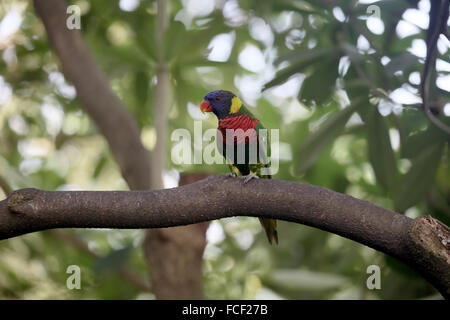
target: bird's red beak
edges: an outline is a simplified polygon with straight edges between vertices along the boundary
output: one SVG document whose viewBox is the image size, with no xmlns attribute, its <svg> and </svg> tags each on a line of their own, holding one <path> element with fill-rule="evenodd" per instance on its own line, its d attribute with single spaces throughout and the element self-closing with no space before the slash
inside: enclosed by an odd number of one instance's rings
<svg viewBox="0 0 450 320">
<path fill-rule="evenodd" d="M 212 107 L 209 101 L 205 100 L 203 100 L 200 105 L 200 110 L 201 108 L 202 113 L 209 112 L 213 111 L 212 110 Z"/>
</svg>

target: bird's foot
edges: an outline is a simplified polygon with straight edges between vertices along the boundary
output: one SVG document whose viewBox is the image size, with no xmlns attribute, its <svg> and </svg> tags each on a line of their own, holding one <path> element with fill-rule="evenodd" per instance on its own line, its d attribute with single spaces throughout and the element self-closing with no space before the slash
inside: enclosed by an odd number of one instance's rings
<svg viewBox="0 0 450 320">
<path fill-rule="evenodd" d="M 252 173 L 249 174 L 245 176 L 243 176 L 244 182 L 245 184 L 249 182 L 250 180 L 254 179 L 258 179 L 260 178 L 256 175 Z"/>
<path fill-rule="evenodd" d="M 234 172 L 229 172 L 231 173 L 227 173 L 226 176 L 227 177 L 233 177 L 233 178 L 237 177 L 237 174 Z"/>
</svg>

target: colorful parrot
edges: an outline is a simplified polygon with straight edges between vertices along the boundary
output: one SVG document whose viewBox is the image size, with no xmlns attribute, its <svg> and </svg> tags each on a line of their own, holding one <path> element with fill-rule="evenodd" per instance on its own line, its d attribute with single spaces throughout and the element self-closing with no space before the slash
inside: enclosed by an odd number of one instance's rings
<svg viewBox="0 0 450 320">
<path fill-rule="evenodd" d="M 260 121 L 254 117 L 252 113 L 246 108 L 238 97 L 230 91 L 222 90 L 216 90 L 206 94 L 200 106 L 201 112 L 212 112 L 217 116 L 218 122 L 217 145 L 218 149 L 227 161 L 231 171 L 231 175 L 239 177 L 244 177 L 246 183 L 253 178 L 263 178 L 270 179 L 272 175 L 262 175 L 261 168 L 268 167 L 267 155 L 269 154 L 265 148 L 270 148 L 270 144 L 268 140 L 267 136 L 261 135 L 259 130 L 264 129 Z M 277 223 L 275 219 L 263 218 L 259 218 L 270 244 L 274 241 L 278 244 Z M 233 148 L 233 152 L 230 151 L 229 147 Z"/>
</svg>

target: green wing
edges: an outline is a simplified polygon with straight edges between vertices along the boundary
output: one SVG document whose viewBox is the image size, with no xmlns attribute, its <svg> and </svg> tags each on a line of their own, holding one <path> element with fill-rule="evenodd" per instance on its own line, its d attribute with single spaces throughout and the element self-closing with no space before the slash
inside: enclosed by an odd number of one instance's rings
<svg viewBox="0 0 450 320">
<path fill-rule="evenodd" d="M 243 104 L 237 114 L 244 115 L 248 115 L 253 120 L 259 120 L 255 128 L 259 138 L 260 157 L 263 159 L 256 164 L 249 164 L 250 172 L 262 178 L 270 178 L 270 175 L 261 175 L 261 167 L 270 167 L 269 158 L 271 154 L 270 149 L 270 134 L 269 130 L 266 131 L 268 135 L 264 136 L 260 136 L 260 130 L 265 128 L 259 119 L 257 119 Z"/>
<path fill-rule="evenodd" d="M 267 158 L 271 156 L 270 149 L 270 140 L 269 131 L 267 131 L 267 136 L 265 137 L 259 134 L 261 129 L 265 129 L 261 122 L 259 119 L 255 129 L 257 132 L 259 139 L 260 157 L 264 158 L 263 162 L 259 161 L 255 164 L 249 164 L 250 173 L 252 173 L 262 178 L 271 179 L 271 175 L 261 175 L 261 167 L 270 167 L 270 163 Z M 259 218 L 260 223 L 265 231 L 267 238 L 271 245 L 274 241 L 278 244 L 277 221 L 278 220 L 266 218 Z M 257 119 L 243 104 L 238 113 L 242 115 L 248 115 L 253 120 Z M 233 172 L 240 172 L 235 166 L 231 165 L 230 167 Z"/>
</svg>

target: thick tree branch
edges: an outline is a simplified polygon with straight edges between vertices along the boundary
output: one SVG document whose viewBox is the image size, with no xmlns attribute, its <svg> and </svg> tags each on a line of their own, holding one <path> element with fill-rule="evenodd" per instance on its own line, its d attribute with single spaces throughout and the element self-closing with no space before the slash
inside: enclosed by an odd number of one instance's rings
<svg viewBox="0 0 450 320">
<path fill-rule="evenodd" d="M 254 180 L 245 185 L 241 179 L 231 178 L 216 175 L 192 184 L 177 188 L 151 191 L 42 191 L 34 189 L 24 189 L 13 192 L 6 200 L 0 202 L 0 240 L 43 229 L 72 227 L 80 228 L 158 228 L 183 225 L 234 216 L 249 216 L 273 218 L 304 224 L 334 233 L 353 240 L 395 257 L 416 269 L 446 297 L 450 298 L 450 229 L 431 217 L 422 217 L 414 220 L 364 201 L 320 187 L 292 182 L 273 180 Z"/>
</svg>

